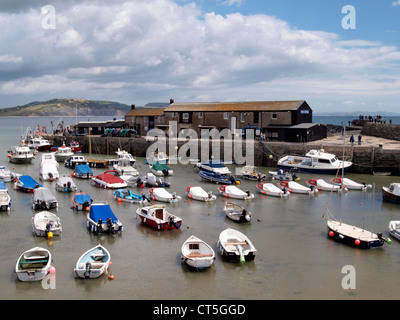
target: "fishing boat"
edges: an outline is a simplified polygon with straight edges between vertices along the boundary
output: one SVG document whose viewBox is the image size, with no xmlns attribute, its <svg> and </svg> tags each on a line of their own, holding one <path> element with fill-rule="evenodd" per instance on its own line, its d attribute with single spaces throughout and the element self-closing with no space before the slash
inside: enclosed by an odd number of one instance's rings
<svg viewBox="0 0 400 320">
<path fill-rule="evenodd" d="M 58 169 L 59 165 L 57 161 L 55 159 L 55 154 L 53 153 L 43 153 L 41 161 L 39 167 L 39 176 L 40 180 L 48 181 L 52 181 L 57 179 L 59 178 L 59 174 Z"/>
<path fill-rule="evenodd" d="M 229 185 L 223 185 L 218 188 L 219 191 L 221 195 L 225 196 L 227 198 L 231 198 L 245 200 L 252 199 L 254 198 L 254 194 L 250 193 L 250 191 L 246 190 L 246 192 L 243 191 L 235 186 Z"/>
<path fill-rule="evenodd" d="M 294 170 L 297 172 L 304 172 L 322 174 L 336 174 L 336 172 L 342 170 L 346 171 L 352 166 L 352 162 L 339 160 L 337 159 L 336 155 L 326 152 L 322 149 L 318 150 L 313 149 L 308 152 L 305 156 L 300 156 L 286 155 L 279 159 L 277 164 L 280 169 L 290 170 Z"/>
<path fill-rule="evenodd" d="M 305 186 L 302 185 L 294 181 L 281 181 L 276 185 L 284 191 L 289 191 L 290 193 L 309 194 L 309 195 L 318 192 L 318 189 L 313 187 L 313 188 Z"/>
<path fill-rule="evenodd" d="M 72 198 L 73 205 L 71 208 L 76 210 L 79 211 L 89 211 L 91 203 L 93 202 L 91 197 L 89 194 L 82 192 L 78 192 L 80 193 L 76 193 Z"/>
<path fill-rule="evenodd" d="M 118 202 L 122 201 L 123 202 L 135 203 L 142 204 L 146 202 L 150 202 L 150 199 L 148 198 L 143 194 L 141 195 L 135 194 L 129 189 L 120 189 L 113 191 L 113 196 Z"/>
<path fill-rule="evenodd" d="M 65 175 L 64 175 L 58 179 L 56 183 L 56 190 L 62 192 L 73 192 L 77 191 L 77 187 L 73 180 L 69 176 Z"/>
<path fill-rule="evenodd" d="M 112 165 L 112 166 L 115 171 L 116 171 L 118 176 L 124 176 L 122 175 L 129 176 L 138 176 L 139 174 L 139 172 L 133 167 L 128 159 L 121 159 Z"/>
<path fill-rule="evenodd" d="M 58 201 L 49 189 L 45 187 L 41 187 L 34 189 L 32 200 L 32 208 L 35 210 L 43 210 L 58 209 Z"/>
<path fill-rule="evenodd" d="M 335 191 L 337 192 L 342 190 L 347 191 L 347 190 L 346 186 L 343 186 L 343 190 L 341 185 L 337 185 L 329 183 L 322 179 L 310 179 L 304 183 L 311 188 L 317 188 L 318 191 Z"/>
<path fill-rule="evenodd" d="M 104 274 L 107 274 L 110 263 L 111 258 L 109 253 L 106 248 L 99 244 L 85 252 L 77 261 L 74 271 L 79 278 L 90 279 L 97 278 Z"/>
<path fill-rule="evenodd" d="M 24 192 L 29 193 L 33 193 L 36 188 L 42 187 L 42 185 L 41 185 L 34 180 L 31 176 L 27 175 L 23 175 L 19 177 L 18 177 L 16 181 L 14 183 L 14 189 Z"/>
<path fill-rule="evenodd" d="M 11 207 L 11 198 L 9 194 L 8 190 L 4 182 L 2 181 L 0 181 L 0 210 L 5 211 L 10 211 Z"/>
<path fill-rule="evenodd" d="M 93 202 L 90 206 L 89 212 L 87 215 L 87 227 L 91 232 L 98 233 L 114 233 L 123 231 L 123 227 L 121 222 L 117 219 L 108 203 L 109 202 Z"/>
<path fill-rule="evenodd" d="M 215 252 L 207 243 L 200 239 L 192 235 L 184 242 L 181 248 L 181 260 L 191 267 L 192 267 L 198 270 L 203 270 L 209 268 L 213 263 L 215 259 Z"/>
<path fill-rule="evenodd" d="M 52 261 L 52 257 L 50 251 L 46 249 L 39 247 L 35 247 L 22 253 L 18 259 L 15 267 L 15 271 L 19 280 L 22 281 L 39 281 L 43 279 L 50 271 Z"/>
<path fill-rule="evenodd" d="M 141 219 L 141 222 L 149 226 L 159 230 L 164 230 L 179 229 L 182 224 L 182 219 L 174 215 L 169 213 L 164 205 L 154 205 L 149 207 L 138 208 L 136 211 L 137 216 Z"/>
<path fill-rule="evenodd" d="M 145 161 L 146 164 L 151 164 L 160 163 L 166 164 L 169 162 L 169 158 L 168 157 L 165 153 L 161 152 L 156 153 L 152 152 L 150 154 L 146 156 Z"/>
<path fill-rule="evenodd" d="M 82 147 L 80 145 L 78 141 L 71 141 L 69 146 L 71 149 L 73 153 L 80 153 L 82 151 Z M 57 146 L 52 146 L 51 148 L 51 152 L 55 152 L 57 151 L 59 147 Z"/>
<path fill-rule="evenodd" d="M 281 169 L 276 170 L 278 171 L 269 171 L 269 174 L 272 179 L 291 181 L 296 181 L 296 182 L 300 181 L 300 178 L 294 172 L 288 171 Z"/>
<path fill-rule="evenodd" d="M 239 261 L 243 263 L 247 261 L 251 261 L 254 260 L 256 251 L 257 251 L 252 243 L 247 236 L 240 232 L 234 229 L 228 228 L 220 233 L 218 242 L 217 243 L 217 247 L 221 255 L 227 259 L 233 261 Z"/>
<path fill-rule="evenodd" d="M 222 163 L 218 161 L 214 160 L 209 160 L 211 161 L 200 162 L 202 163 L 197 163 L 196 166 L 202 171 L 210 172 L 214 173 L 218 173 L 222 175 L 227 175 L 231 174 L 231 171 Z"/>
<path fill-rule="evenodd" d="M 267 175 L 257 171 L 257 169 L 255 166 L 245 165 L 241 170 L 241 174 L 243 178 L 248 180 L 255 181 L 262 181 L 266 179 L 267 177 Z"/>
<path fill-rule="evenodd" d="M 31 136 L 28 136 L 24 143 L 25 143 L 25 145 L 32 149 L 36 149 L 38 151 L 51 151 L 52 145 L 50 142 L 39 135 L 34 136 L 30 135 Z"/>
<path fill-rule="evenodd" d="M 222 175 L 218 173 L 209 172 L 200 170 L 198 173 L 202 179 L 206 180 L 207 181 L 215 183 L 230 184 L 240 184 L 240 180 L 235 177 L 236 176 L 230 175 Z"/>
<path fill-rule="evenodd" d="M 231 202 L 227 202 L 225 205 L 223 210 L 228 218 L 236 222 L 250 222 L 252 217 L 252 213 L 247 210 L 243 207 Z"/>
<path fill-rule="evenodd" d="M 389 230 L 389 234 L 396 238 L 396 239 L 400 240 L 400 221 L 390 221 L 389 224 L 388 228 Z"/>
<path fill-rule="evenodd" d="M 148 191 L 149 195 L 150 193 L 150 198 L 156 201 L 166 202 L 171 203 L 179 202 L 181 199 L 182 198 L 175 193 L 177 192 L 172 193 L 172 194 L 167 191 L 163 188 L 156 187 L 158 188 L 150 188 Z"/>
<path fill-rule="evenodd" d="M 74 153 L 71 148 L 72 147 L 65 146 L 65 144 L 63 144 L 60 148 L 59 146 L 55 152 L 55 159 L 59 162 L 63 162 L 68 159 L 72 156 L 74 155 Z"/>
<path fill-rule="evenodd" d="M 8 152 L 7 156 L 10 162 L 12 163 L 19 164 L 23 164 L 32 163 L 33 159 L 35 159 L 35 157 L 33 153 L 28 147 L 24 146 L 12 146 Z"/>
<path fill-rule="evenodd" d="M 390 187 L 382 187 L 382 194 L 383 200 L 394 203 L 399 204 L 400 204 L 400 183 L 392 183 L 388 186 Z"/>
<path fill-rule="evenodd" d="M 62 227 L 61 222 L 59 217 L 53 213 L 48 211 L 42 211 L 34 215 L 32 219 L 32 227 L 33 233 L 37 236 L 51 238 L 54 236 L 60 236 L 62 232 Z"/>
<path fill-rule="evenodd" d="M 173 171 L 167 164 L 163 163 L 156 163 L 152 165 L 150 165 L 150 170 L 154 175 L 159 176 L 169 176 L 173 175 Z"/>
<path fill-rule="evenodd" d="M 119 147 L 116 152 L 117 156 L 117 158 L 113 159 L 109 159 L 109 162 L 111 166 L 113 166 L 119 162 L 120 160 L 127 161 L 128 161 L 130 166 L 132 166 L 135 164 L 136 160 L 130 153 L 124 150 L 121 150 Z"/>
<path fill-rule="evenodd" d="M 82 179 L 91 179 L 91 178 L 93 175 L 93 173 L 89 166 L 90 165 L 76 165 L 74 170 L 71 175 L 72 177 L 76 177 Z"/>
<path fill-rule="evenodd" d="M 260 183 L 256 185 L 256 189 L 258 192 L 263 194 L 266 195 L 278 197 L 283 197 L 288 196 L 290 195 L 290 191 L 288 189 L 282 190 L 272 183 Z"/>
<path fill-rule="evenodd" d="M 370 188 L 372 188 L 372 184 L 366 184 L 365 182 L 359 183 L 347 178 L 341 178 L 337 177 L 337 178 L 331 180 L 334 184 L 344 186 L 346 186 L 347 189 L 355 190 L 359 190 L 364 191 Z"/>
<path fill-rule="evenodd" d="M 102 174 L 95 176 L 91 176 L 91 180 L 97 187 L 111 189 L 118 189 L 125 188 L 127 187 L 127 183 L 123 180 L 115 175 L 115 171 L 111 170 L 109 170 Z"/>
<path fill-rule="evenodd" d="M 72 155 L 64 161 L 64 166 L 68 168 L 74 169 L 77 165 L 86 165 L 90 164 L 86 161 L 85 157 L 81 155 Z"/>
<path fill-rule="evenodd" d="M 186 192 L 189 199 L 197 200 L 201 201 L 208 202 L 216 200 L 216 196 L 212 194 L 212 191 L 207 192 L 202 188 L 199 186 L 190 186 L 186 188 Z"/>
</svg>

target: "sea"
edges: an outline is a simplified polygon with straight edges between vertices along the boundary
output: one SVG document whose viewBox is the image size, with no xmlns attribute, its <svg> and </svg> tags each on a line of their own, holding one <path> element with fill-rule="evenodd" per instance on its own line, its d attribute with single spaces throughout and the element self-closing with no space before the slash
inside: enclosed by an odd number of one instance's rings
<svg viewBox="0 0 400 320">
<path fill-rule="evenodd" d="M 193 165 L 172 164 L 174 174 L 166 178 L 171 184 L 170 193 L 175 192 L 183 198 L 180 203 L 166 204 L 168 211 L 184 219 L 180 230 L 162 231 L 154 230 L 142 224 L 135 214 L 140 205 L 116 202 L 111 190 L 97 188 L 87 180 L 75 180 L 79 190 L 89 193 L 94 200 L 106 200 L 125 229 L 120 235 L 94 234 L 87 229 L 85 213 L 72 210 L 72 194 L 55 191 L 55 182 L 39 181 L 39 165 L 42 153 L 30 164 L 13 164 L 8 162 L 7 151 L 10 146 L 18 144 L 22 133 L 28 128 L 51 127 L 51 121 L 58 122 L 59 118 L 30 118 L 0 118 L 0 164 L 20 174 L 29 175 L 53 192 L 60 204 L 56 214 L 60 217 L 63 229 L 62 236 L 47 239 L 33 235 L 31 221 L 36 212 L 31 205 L 32 195 L 15 190 L 11 182 L 6 184 L 12 199 L 11 212 L 0 212 L 0 300 L 111 300 L 154 301 L 157 305 L 160 301 L 175 300 L 177 306 L 185 300 L 201 303 L 205 300 L 229 301 L 302 300 L 381 300 L 398 299 L 400 295 L 399 282 L 400 242 L 392 238 L 392 243 L 381 248 L 365 250 L 338 243 L 329 239 L 323 215 L 327 207 L 330 215 L 345 222 L 388 236 L 389 221 L 400 220 L 400 206 L 382 201 L 381 188 L 393 182 L 400 182 L 399 177 L 356 174 L 345 174 L 348 179 L 373 185 L 366 192 L 351 190 L 343 194 L 322 191 L 315 195 L 292 194 L 284 198 L 269 197 L 256 192 L 256 181 L 243 180 L 238 187 L 256 194 L 253 200 L 231 200 L 219 195 L 219 185 L 202 181 Z M 55 272 L 51 283 L 19 281 L 14 271 L 18 257 L 25 251 L 37 246 L 51 250 Z M 244 264 L 225 261 L 217 249 L 219 234 L 228 227 L 246 234 L 257 249 L 255 260 Z M 105 246 L 111 254 L 110 272 L 114 280 L 105 275 L 97 279 L 81 279 L 76 277 L 74 270 L 77 260 L 85 251 L 99 243 Z M 191 269 L 181 259 L 181 246 L 192 234 L 206 242 L 217 252 L 213 266 L 201 272 Z M 254 216 L 249 223 L 239 224 L 226 217 L 222 209 L 228 200 L 245 207 Z M 184 189 L 195 184 L 218 196 L 216 201 L 210 204 L 188 199 Z M 143 175 L 150 171 L 142 158 L 136 158 L 135 168 Z M 317 176 L 310 174 L 299 174 L 301 185 L 311 178 L 334 179 L 331 175 Z M 89 119 L 72 117 L 64 120 L 66 125 Z M 59 163 L 59 173 L 69 175 L 72 171 Z M 276 167 L 258 167 L 259 171 L 268 175 Z M 132 187 L 132 191 L 139 194 L 148 193 L 147 189 Z M 95 174 L 103 173 L 105 169 L 93 168 Z M 232 172 L 241 167 L 236 165 L 228 165 Z M 47 314 L 49 309 L 44 308 L 40 313 Z"/>
</svg>

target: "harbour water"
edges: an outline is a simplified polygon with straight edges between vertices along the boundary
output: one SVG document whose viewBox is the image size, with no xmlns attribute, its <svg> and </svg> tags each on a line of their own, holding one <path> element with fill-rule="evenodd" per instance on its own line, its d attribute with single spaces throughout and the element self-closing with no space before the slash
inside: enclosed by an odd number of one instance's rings
<svg viewBox="0 0 400 320">
<path fill-rule="evenodd" d="M 137 204 L 119 203 L 113 199 L 111 190 L 100 189 L 90 184 L 88 180 L 75 180 L 79 189 L 90 194 L 94 200 L 107 200 L 124 227 L 124 233 L 115 235 L 94 235 L 87 230 L 85 213 L 70 210 L 72 194 L 55 191 L 55 182 L 43 182 L 55 195 L 59 203 L 57 214 L 61 219 L 64 234 L 51 240 L 34 236 L 32 232 L 31 220 L 35 212 L 31 207 L 31 195 L 14 190 L 12 183 L 6 183 L 13 201 L 11 213 L 1 212 L 0 217 L 0 299 L 72 299 L 189 300 L 260 300 L 283 299 L 292 300 L 315 299 L 398 299 L 400 295 L 398 266 L 400 262 L 400 242 L 392 238 L 392 245 L 365 251 L 328 240 L 326 225 L 322 216 L 331 193 L 325 191 L 313 196 L 294 194 L 287 198 L 273 198 L 256 193 L 256 182 L 243 180 L 239 188 L 255 193 L 255 199 L 246 201 L 238 200 L 233 201 L 245 206 L 253 215 L 252 222 L 245 224 L 238 224 L 226 218 L 222 211 L 226 198 L 219 195 L 214 203 L 205 203 L 187 199 L 185 192 L 187 186 L 198 185 L 217 195 L 219 185 L 202 181 L 193 165 L 171 165 L 175 175 L 168 177 L 170 188 L 183 198 L 181 203 L 165 205 L 170 211 L 183 219 L 181 230 L 157 231 L 142 225 L 135 215 Z M 365 192 L 351 190 L 343 195 L 334 193 L 330 202 L 330 212 L 345 222 L 388 235 L 387 228 L 390 220 L 400 220 L 400 206 L 382 202 L 381 187 L 399 181 L 398 177 L 346 174 L 349 179 L 375 185 L 375 196 L 372 189 Z M 44 288 L 41 282 L 24 283 L 17 280 L 14 270 L 17 259 L 22 252 L 36 246 L 40 246 L 51 250 L 55 269 L 55 289 Z M 7 150 L 12 145 L 18 144 L 21 129 L 39 124 L 49 126 L 50 121 L 37 118 L 0 118 L 0 163 L 19 173 L 30 175 L 39 182 L 39 166 L 41 154 L 29 165 L 10 164 L 7 159 Z M 241 231 L 251 239 L 257 250 L 255 261 L 243 264 L 227 262 L 222 259 L 217 250 L 217 243 L 220 232 L 229 227 Z M 89 280 L 76 278 L 73 270 L 80 254 L 99 243 L 103 245 L 110 251 L 112 264 L 109 271 L 116 277 L 112 281 L 105 276 Z M 189 269 L 180 259 L 180 247 L 192 234 L 210 244 L 216 252 L 216 260 L 210 269 L 200 272 Z M 353 266 L 355 271 L 355 289 L 345 289 L 341 284 L 347 273 L 341 272 L 345 266 Z M 137 158 L 135 167 L 142 175 L 149 171 L 143 158 Z M 60 164 L 59 169 L 60 174 L 70 174 L 71 170 Z M 316 176 L 300 174 L 301 183 Z M 148 190 L 131 187 L 134 192 L 142 193 Z M 277 168 L 258 168 L 264 173 Z M 96 173 L 102 173 L 105 169 L 92 169 Z M 327 181 L 334 176 L 322 176 Z M 227 166 L 233 170 L 236 166 Z"/>
</svg>

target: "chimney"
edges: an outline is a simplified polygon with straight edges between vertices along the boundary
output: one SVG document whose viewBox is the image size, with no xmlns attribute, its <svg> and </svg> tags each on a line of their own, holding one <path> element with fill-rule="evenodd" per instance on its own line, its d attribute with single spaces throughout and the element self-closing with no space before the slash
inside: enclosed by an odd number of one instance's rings
<svg viewBox="0 0 400 320">
<path fill-rule="evenodd" d="M 170 98 L 170 104 L 173 104 L 174 103 L 174 99 L 172 98 Z"/>
<path fill-rule="evenodd" d="M 135 108 L 135 104 L 132 104 L 131 106 L 131 110 L 134 110 Z"/>
</svg>

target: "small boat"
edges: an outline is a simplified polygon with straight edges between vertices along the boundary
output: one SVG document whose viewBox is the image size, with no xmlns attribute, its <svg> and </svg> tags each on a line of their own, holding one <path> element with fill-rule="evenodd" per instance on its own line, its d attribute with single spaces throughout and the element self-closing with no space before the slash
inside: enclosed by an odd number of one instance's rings
<svg viewBox="0 0 400 320">
<path fill-rule="evenodd" d="M 155 153 L 153 152 L 146 156 L 145 161 L 146 164 L 150 164 L 161 163 L 167 164 L 169 162 L 169 158 L 168 157 L 165 153 L 161 152 Z"/>
<path fill-rule="evenodd" d="M 137 216 L 141 219 L 141 222 L 154 228 L 161 230 L 179 229 L 182 224 L 182 219 L 174 215 L 169 213 L 166 209 L 165 205 L 154 205 L 149 207 L 138 208 L 136 211 Z"/>
<path fill-rule="evenodd" d="M 14 189 L 19 190 L 23 192 L 29 193 L 33 193 L 36 188 L 42 187 L 42 185 L 41 185 L 34 180 L 31 176 L 27 175 L 23 175 L 19 177 L 18 177 L 14 184 Z"/>
<path fill-rule="evenodd" d="M 59 178 L 59 174 L 58 169 L 59 165 L 57 161 L 55 159 L 55 154 L 53 153 L 46 153 L 41 156 L 43 157 L 42 158 L 39 167 L 39 178 L 42 180 L 47 181 L 51 181 L 55 180 Z"/>
<path fill-rule="evenodd" d="M 39 187 L 34 190 L 32 200 L 32 208 L 35 210 L 43 210 L 58 209 L 58 201 L 48 188 L 44 187 Z"/>
<path fill-rule="evenodd" d="M 383 200 L 394 203 L 399 204 L 400 204 L 400 183 L 392 183 L 388 186 L 390 187 L 382 187 L 382 194 Z"/>
<path fill-rule="evenodd" d="M 50 271 L 51 266 L 52 258 L 50 251 L 46 249 L 39 247 L 35 247 L 22 253 L 22 254 L 18 259 L 15 267 L 15 271 L 19 280 L 22 281 L 39 281 L 43 279 Z"/>
<path fill-rule="evenodd" d="M 68 168 L 74 169 L 77 165 L 86 165 L 90 164 L 86 161 L 85 157 L 81 155 L 73 155 L 64 161 L 64 166 Z"/>
<path fill-rule="evenodd" d="M 372 185 L 370 184 L 366 184 L 365 182 L 361 183 L 358 183 L 350 179 L 346 178 L 336 178 L 331 180 L 334 184 L 339 185 L 344 185 L 347 189 L 356 190 L 360 190 L 364 191 L 368 189 L 368 188 L 372 188 Z"/>
<path fill-rule="evenodd" d="M 294 172 L 288 171 L 282 169 L 278 169 L 278 171 L 269 171 L 269 174 L 272 179 L 292 181 L 300 181 L 300 178 Z"/>
<path fill-rule="evenodd" d="M 208 161 L 202 162 L 201 163 L 197 163 L 196 166 L 202 171 L 210 172 L 214 173 L 218 173 L 222 175 L 227 175 L 231 174 L 231 171 L 222 163 L 218 161 L 212 160 Z"/>
<path fill-rule="evenodd" d="M 225 196 L 226 198 L 230 198 L 246 200 L 254 198 L 254 194 L 250 193 L 250 191 L 246 190 L 246 192 L 243 191 L 235 186 L 229 185 L 224 185 L 218 188 L 218 189 L 221 195 Z"/>
<path fill-rule="evenodd" d="M 34 215 L 32 219 L 32 228 L 33 232 L 36 236 L 40 236 L 50 238 L 61 235 L 62 231 L 62 227 L 61 223 L 60 218 L 53 213 L 48 211 L 43 211 Z"/>
<path fill-rule="evenodd" d="M 28 147 L 24 146 L 12 146 L 8 152 L 8 153 L 7 157 L 11 163 L 20 164 L 24 164 L 31 163 L 35 157 L 32 151 Z"/>
<path fill-rule="evenodd" d="M 157 177 L 152 173 L 147 173 L 147 174 L 144 181 L 145 181 L 145 185 L 148 187 L 169 187 L 171 186 L 170 182 L 163 180 L 162 179 Z M 138 181 L 139 183 L 139 180 Z"/>
<path fill-rule="evenodd" d="M 153 174 L 157 176 L 169 176 L 173 175 L 173 170 L 164 163 L 156 163 L 152 165 L 150 165 L 150 169 Z"/>
<path fill-rule="evenodd" d="M 318 192 L 318 189 L 316 188 L 312 188 L 304 186 L 294 181 L 280 181 L 277 186 L 283 190 L 284 191 L 288 191 L 291 193 L 308 194 L 312 194 Z"/>
<path fill-rule="evenodd" d="M 116 152 L 117 156 L 117 158 L 113 159 L 109 159 L 109 162 L 111 166 L 113 166 L 121 160 L 123 160 L 128 161 L 130 166 L 132 166 L 135 164 L 136 160 L 130 153 L 124 150 L 121 150 L 119 147 Z"/>
<path fill-rule="evenodd" d="M 239 261 L 243 263 L 247 261 L 251 261 L 254 260 L 256 251 L 257 251 L 251 241 L 242 233 L 236 230 L 229 228 L 220 233 L 218 242 L 217 246 L 222 256 L 232 261 Z"/>
<path fill-rule="evenodd" d="M 186 191 L 189 198 L 195 200 L 203 201 L 207 202 L 216 200 L 216 196 L 212 194 L 212 191 L 207 192 L 202 188 L 199 186 L 191 186 L 187 187 Z"/>
<path fill-rule="evenodd" d="M 3 166 L 0 166 L 0 180 L 4 182 L 9 182 L 13 181 L 16 177 L 21 176 L 15 173 L 10 171 L 7 167 Z"/>
<path fill-rule="evenodd" d="M 150 195 L 151 198 L 156 201 L 166 202 L 170 203 L 179 202 L 181 199 L 182 198 L 175 193 L 175 192 L 171 194 L 163 188 L 162 188 L 156 187 L 158 188 L 150 188 L 148 191 Z"/>
<path fill-rule="evenodd" d="M 73 153 L 80 153 L 82 150 L 81 146 L 80 146 L 78 141 L 71 141 L 69 146 L 71 149 Z M 55 152 L 57 151 L 59 147 L 57 146 L 52 146 L 51 148 L 51 152 Z"/>
<path fill-rule="evenodd" d="M 88 212 L 87 217 L 87 226 L 90 231 L 96 233 L 114 233 L 123 231 L 123 227 L 121 222 L 117 218 L 114 214 L 111 208 L 107 202 L 93 202 L 90 206 L 89 214 Z"/>
<path fill-rule="evenodd" d="M 255 181 L 262 181 L 266 179 L 268 175 L 258 172 L 255 166 L 245 165 L 241 170 L 241 174 L 244 179 Z"/>
<path fill-rule="evenodd" d="M 215 183 L 230 184 L 240 184 L 240 180 L 235 177 L 236 176 L 230 175 L 222 175 L 218 173 L 209 172 L 200 170 L 198 173 L 202 179 Z"/>
<path fill-rule="evenodd" d="M 89 166 L 90 165 L 76 165 L 74 170 L 71 175 L 72 177 L 76 177 L 82 179 L 90 179 L 93 175 L 93 173 Z"/>
<path fill-rule="evenodd" d="M 79 278 L 91 279 L 100 277 L 101 275 L 105 273 L 107 274 L 110 263 L 111 258 L 109 253 L 106 248 L 99 244 L 85 252 L 77 261 L 74 271 Z"/>
<path fill-rule="evenodd" d="M 339 185 L 331 184 L 322 179 L 311 179 L 305 182 L 307 186 L 308 186 L 311 188 L 315 188 L 319 191 L 341 191 L 343 186 Z M 343 189 L 345 191 L 347 191 L 346 186 L 344 186 Z"/>
<path fill-rule="evenodd" d="M 78 192 L 80 193 L 76 193 L 72 198 L 72 201 L 74 205 L 70 208 L 77 210 L 78 211 L 89 211 L 90 206 L 93 201 L 92 200 L 89 194 L 82 192 Z"/>
<path fill-rule="evenodd" d="M 55 159 L 59 162 L 64 162 L 72 156 L 74 155 L 74 153 L 70 147 L 67 146 L 66 147 L 64 143 L 60 148 L 59 146 L 55 152 Z"/>
<path fill-rule="evenodd" d="M 252 214 L 244 208 L 236 204 L 231 202 L 227 202 L 224 207 L 223 211 L 224 211 L 227 217 L 236 222 L 250 222 L 252 217 Z"/>
<path fill-rule="evenodd" d="M 114 164 L 113 165 L 113 169 L 116 170 L 118 176 L 124 176 L 122 175 L 129 176 L 138 176 L 139 174 L 139 172 L 131 165 L 129 160 L 127 159 L 120 159 Z"/>
<path fill-rule="evenodd" d="M 150 199 L 145 196 L 144 194 L 140 195 L 135 194 L 129 189 L 119 189 L 112 192 L 115 200 L 119 201 L 133 203 L 137 203 L 142 204 L 146 202 L 150 202 Z"/>
<path fill-rule="evenodd" d="M 91 180 L 96 186 L 101 188 L 116 189 L 126 188 L 127 187 L 127 183 L 123 180 L 115 175 L 114 176 L 115 171 L 111 170 L 107 171 L 103 174 L 91 177 Z"/>
<path fill-rule="evenodd" d="M 390 221 L 388 228 L 389 228 L 389 234 L 390 234 L 397 239 L 400 240 L 400 221 Z"/>
<path fill-rule="evenodd" d="M 203 270 L 209 268 L 213 263 L 215 259 L 215 252 L 207 243 L 192 235 L 192 236 L 187 239 L 183 244 L 181 250 L 181 260 L 191 267 L 195 268 L 198 270 Z"/>
<path fill-rule="evenodd" d="M 73 180 L 69 176 L 65 175 L 64 175 L 58 179 L 56 183 L 56 190 L 62 192 L 73 192 L 77 191 L 77 187 Z"/>
<path fill-rule="evenodd" d="M 283 190 L 279 188 L 275 185 L 271 183 L 260 183 L 258 184 L 257 184 L 256 188 L 258 192 L 263 194 L 266 195 L 278 197 L 282 197 L 289 196 L 290 194 L 289 190 Z"/>
<path fill-rule="evenodd" d="M 10 211 L 11 207 L 11 198 L 9 194 L 8 190 L 4 182 L 2 181 L 0 181 L 0 210 L 5 211 Z"/>
</svg>

